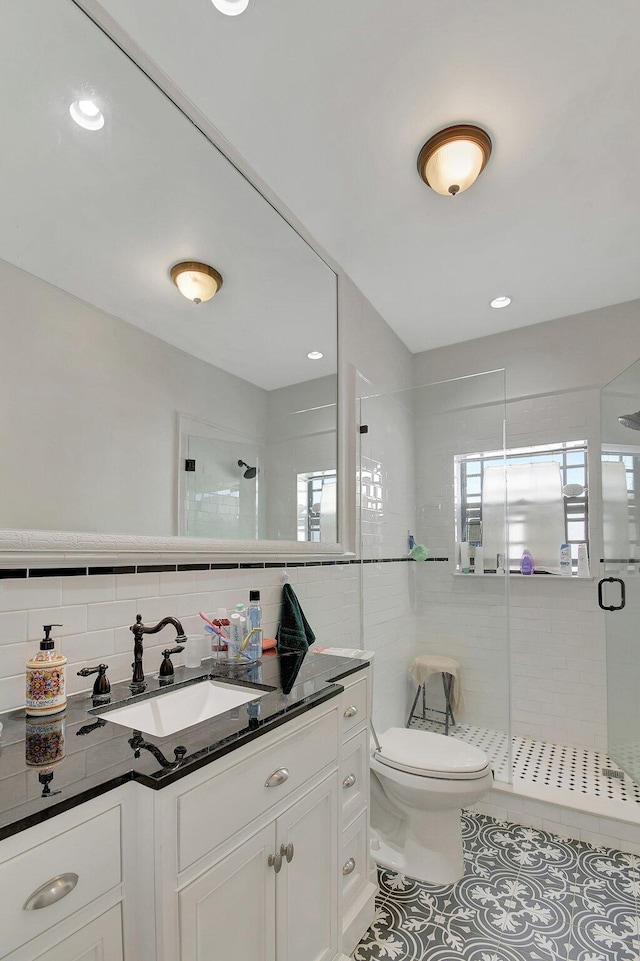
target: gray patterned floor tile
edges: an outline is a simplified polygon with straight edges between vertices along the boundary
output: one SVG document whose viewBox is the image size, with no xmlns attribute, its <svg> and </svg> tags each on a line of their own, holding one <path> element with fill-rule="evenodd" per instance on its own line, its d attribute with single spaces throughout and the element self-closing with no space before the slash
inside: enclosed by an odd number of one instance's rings
<svg viewBox="0 0 640 961">
<path fill-rule="evenodd" d="M 589 958 L 600 956 L 607 961 L 637 961 L 640 956 L 640 919 L 635 911 L 620 905 L 616 905 L 607 909 L 603 915 L 586 912 L 579 912 L 574 916 L 572 933 L 575 944 Z"/>
<path fill-rule="evenodd" d="M 640 961 L 640 858 L 517 825 L 498 822 L 486 816 L 464 812 L 465 876 L 454 885 L 432 885 L 380 868 L 378 910 L 373 925 L 353 955 L 354 961 L 549 961 Z"/>
</svg>

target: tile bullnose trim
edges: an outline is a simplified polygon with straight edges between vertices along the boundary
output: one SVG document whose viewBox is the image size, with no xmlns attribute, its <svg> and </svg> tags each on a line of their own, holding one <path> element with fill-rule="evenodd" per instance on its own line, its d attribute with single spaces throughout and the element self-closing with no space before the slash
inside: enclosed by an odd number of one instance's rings
<svg viewBox="0 0 640 961">
<path fill-rule="evenodd" d="M 277 562 L 255 561 L 224 561 L 181 563 L 164 563 L 112 564 L 84 566 L 46 567 L 32 567 L 0 568 L 0 580 L 13 579 L 26 579 L 47 577 L 84 576 L 95 576 L 119 574 L 178 573 L 187 573 L 195 571 L 219 571 L 291 569 L 352 565 L 406 563 L 413 559 L 406 557 L 391 557 L 370 559 L 364 558 L 343 558 L 338 559 L 312 560 L 291 560 L 283 559 Z M 447 561 L 449 558 L 433 558 L 432 561 Z"/>
</svg>

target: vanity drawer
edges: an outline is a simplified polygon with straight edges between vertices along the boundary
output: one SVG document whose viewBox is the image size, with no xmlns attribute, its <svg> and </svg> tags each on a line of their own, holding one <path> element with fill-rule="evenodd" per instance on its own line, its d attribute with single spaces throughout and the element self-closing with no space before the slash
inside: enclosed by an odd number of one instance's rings
<svg viewBox="0 0 640 961">
<path fill-rule="evenodd" d="M 369 841 L 367 827 L 367 812 L 366 810 L 344 831 L 341 846 L 341 861 L 343 909 L 347 907 L 357 896 L 364 884 L 368 883 L 369 875 Z"/>
<path fill-rule="evenodd" d="M 340 774 L 342 809 L 342 823 L 347 825 L 365 804 L 368 799 L 369 787 L 369 758 L 368 747 L 369 741 L 368 730 L 365 728 L 344 743 L 342 747 L 342 755 L 340 767 Z"/>
<path fill-rule="evenodd" d="M 224 841 L 241 828 L 298 789 L 308 780 L 332 762 L 336 764 L 338 742 L 337 711 L 333 710 L 260 752 L 249 757 L 193 789 L 178 797 L 178 869 L 183 870 Z"/>
<path fill-rule="evenodd" d="M 0 904 L 2 908 L 2 939 L 0 947 L 3 956 L 71 915 L 121 882 L 120 806 L 118 806 L 49 839 L 0 864 Z M 31 908 L 25 906 L 30 902 Z"/>
<path fill-rule="evenodd" d="M 366 723 L 368 704 L 368 687 L 367 676 L 362 677 L 347 687 L 344 680 L 339 682 L 346 686 L 341 698 L 341 737 L 348 738 L 359 728 Z"/>
</svg>

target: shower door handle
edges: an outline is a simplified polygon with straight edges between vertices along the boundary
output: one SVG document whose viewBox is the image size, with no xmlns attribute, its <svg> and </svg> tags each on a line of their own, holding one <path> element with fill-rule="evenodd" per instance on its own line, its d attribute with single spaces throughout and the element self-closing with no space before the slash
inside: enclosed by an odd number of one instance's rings
<svg viewBox="0 0 640 961">
<path fill-rule="evenodd" d="M 601 609 L 607 611 L 618 611 L 623 609 L 626 604 L 626 590 L 624 581 L 620 578 L 608 577 L 600 580 L 598 584 L 598 604 Z M 619 606 L 611 605 L 605 605 L 603 602 L 603 585 L 606 583 L 616 583 L 620 584 L 621 597 Z"/>
</svg>

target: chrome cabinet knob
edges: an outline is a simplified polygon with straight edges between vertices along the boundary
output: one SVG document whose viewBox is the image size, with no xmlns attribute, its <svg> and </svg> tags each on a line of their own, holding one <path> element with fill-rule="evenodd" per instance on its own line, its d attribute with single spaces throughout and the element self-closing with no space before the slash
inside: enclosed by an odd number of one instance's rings
<svg viewBox="0 0 640 961">
<path fill-rule="evenodd" d="M 345 790 L 355 785 L 356 781 L 356 775 L 352 772 L 343 779 L 342 785 Z"/>
<path fill-rule="evenodd" d="M 352 873 L 356 867 L 356 863 L 354 857 L 349 858 L 343 866 L 342 871 L 343 875 L 346 876 Z"/>
<path fill-rule="evenodd" d="M 77 874 L 69 872 L 57 876 L 47 881 L 32 893 L 23 906 L 23 910 L 36 910 L 44 908 L 57 902 L 71 893 L 78 883 L 79 878 Z"/>
<path fill-rule="evenodd" d="M 345 710 L 343 716 L 348 719 L 356 716 L 358 712 L 358 708 L 352 704 Z"/>
<path fill-rule="evenodd" d="M 268 865 L 274 868 L 275 874 L 279 873 L 282 867 L 282 854 L 270 854 L 268 857 Z"/>
<path fill-rule="evenodd" d="M 275 771 L 269 776 L 265 782 L 265 787 L 269 788 L 283 784 L 289 777 L 289 773 L 288 769 L 283 767 Z"/>
</svg>

